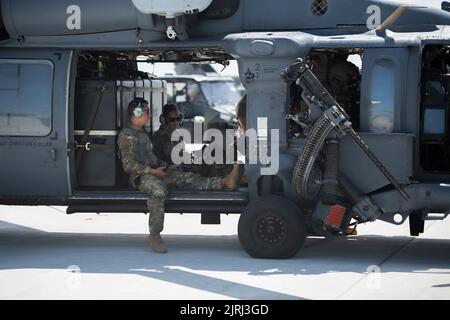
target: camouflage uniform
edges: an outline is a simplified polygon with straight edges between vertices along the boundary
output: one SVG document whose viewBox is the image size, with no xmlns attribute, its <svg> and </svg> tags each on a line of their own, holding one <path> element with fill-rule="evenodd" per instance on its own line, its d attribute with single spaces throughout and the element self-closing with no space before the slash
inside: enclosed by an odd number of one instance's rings
<svg viewBox="0 0 450 320">
<path fill-rule="evenodd" d="M 178 144 L 184 142 L 175 142 L 171 141 L 171 136 L 173 132 L 169 127 L 165 125 L 161 125 L 159 130 L 155 132 L 152 138 L 153 144 L 153 149 L 156 156 L 161 159 L 170 164 L 174 164 L 171 159 L 171 154 L 174 147 Z M 193 172 L 202 176 L 205 177 L 223 176 L 230 173 L 233 167 L 232 165 L 222 164 L 217 164 L 209 165 L 204 163 L 202 164 L 186 164 L 182 165 L 183 171 Z M 225 154 L 224 157 L 225 160 Z"/>
<path fill-rule="evenodd" d="M 148 194 L 149 196 L 147 203 L 150 214 L 149 221 L 149 228 L 151 233 L 159 233 L 163 230 L 164 218 L 164 205 L 168 192 L 168 187 L 186 188 L 204 190 L 204 189 L 221 190 L 223 177 L 217 177 L 205 178 L 190 172 L 182 172 L 175 170 L 169 170 L 165 178 L 161 178 L 144 172 L 147 167 L 156 168 L 167 165 L 167 163 L 158 159 L 152 149 L 152 143 L 147 133 L 141 128 L 136 127 L 130 124 L 129 128 L 124 129 L 119 133 L 118 143 L 123 167 L 125 172 L 130 175 L 130 183 L 140 191 Z"/>
</svg>

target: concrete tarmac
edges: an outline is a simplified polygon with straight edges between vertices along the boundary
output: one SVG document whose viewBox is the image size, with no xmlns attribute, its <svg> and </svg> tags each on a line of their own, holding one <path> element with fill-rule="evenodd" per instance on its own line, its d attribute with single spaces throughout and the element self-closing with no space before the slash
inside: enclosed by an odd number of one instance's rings
<svg viewBox="0 0 450 320">
<path fill-rule="evenodd" d="M 200 215 L 167 214 L 163 237 L 169 249 L 169 254 L 154 254 L 147 245 L 147 216 L 142 214 L 88 214 L 64 215 L 64 207 L 22 207 L 0 206 L 0 299 L 192 299 L 196 300 L 235 299 L 275 300 L 286 299 L 450 299 L 450 220 L 426 222 L 425 233 L 419 237 L 409 237 L 409 225 L 395 226 L 380 221 L 358 226 L 358 236 L 325 238 L 309 237 L 304 248 L 295 258 L 287 260 L 263 260 L 251 258 L 240 247 L 237 235 L 238 215 L 222 216 L 222 225 L 200 225 Z"/>
</svg>

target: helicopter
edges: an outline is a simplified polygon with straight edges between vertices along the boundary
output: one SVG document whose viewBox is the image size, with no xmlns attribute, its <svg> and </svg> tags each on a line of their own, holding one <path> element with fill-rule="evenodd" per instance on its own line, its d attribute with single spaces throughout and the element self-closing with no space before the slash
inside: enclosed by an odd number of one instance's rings
<svg viewBox="0 0 450 320">
<path fill-rule="evenodd" d="M 450 69 L 450 3 L 444 1 L 334 0 L 99 0 L 95 1 L 79 0 L 0 0 L 0 205 L 67 205 L 67 213 L 88 212 L 146 212 L 146 196 L 131 188 L 117 156 L 117 135 L 127 122 L 126 104 L 135 97 L 147 98 L 152 108 L 152 119 L 147 128 L 150 133 L 158 130 L 160 109 L 167 101 L 167 82 L 139 71 L 138 64 L 160 62 L 219 63 L 225 66 L 232 60 L 237 60 L 240 79 L 246 90 L 246 128 L 257 131 L 256 147 L 264 144 L 269 153 L 277 152 L 278 169 L 275 174 L 263 171 L 269 164 L 263 161 L 245 165 L 247 186 L 234 191 L 207 191 L 171 190 L 166 205 L 166 212 L 201 214 L 203 224 L 218 224 L 221 214 L 239 214 L 238 235 L 242 247 L 250 256 L 258 258 L 291 258 L 300 251 L 309 233 L 341 233 L 350 226 L 379 220 L 399 225 L 409 220 L 411 235 L 416 236 L 424 232 L 424 221 L 445 218 L 450 212 L 450 124 L 449 103 Z"/>
</svg>

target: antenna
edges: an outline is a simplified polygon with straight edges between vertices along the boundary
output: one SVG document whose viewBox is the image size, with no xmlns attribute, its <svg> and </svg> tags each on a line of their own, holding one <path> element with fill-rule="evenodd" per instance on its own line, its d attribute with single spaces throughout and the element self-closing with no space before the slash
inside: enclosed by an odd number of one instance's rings
<svg viewBox="0 0 450 320">
<path fill-rule="evenodd" d="M 376 29 L 378 30 L 383 30 L 387 29 L 390 25 L 394 24 L 407 10 L 411 8 L 428 8 L 425 6 L 424 6 L 404 5 L 399 7 Z"/>
</svg>

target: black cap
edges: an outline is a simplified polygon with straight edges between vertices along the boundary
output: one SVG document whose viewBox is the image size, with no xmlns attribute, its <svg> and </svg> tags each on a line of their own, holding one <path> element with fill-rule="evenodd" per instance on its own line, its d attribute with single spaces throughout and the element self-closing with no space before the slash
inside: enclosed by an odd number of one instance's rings
<svg viewBox="0 0 450 320">
<path fill-rule="evenodd" d="M 163 117 L 167 117 L 167 115 L 171 112 L 175 111 L 181 114 L 181 113 L 178 106 L 175 104 L 165 104 L 162 109 L 162 113 Z"/>
</svg>

